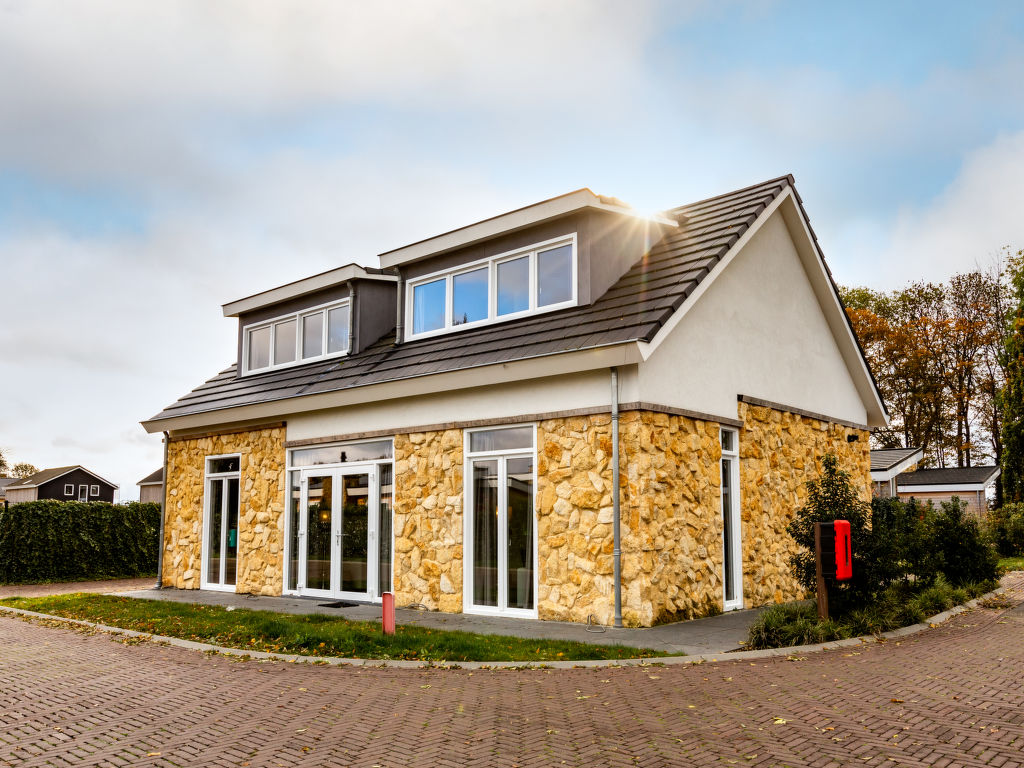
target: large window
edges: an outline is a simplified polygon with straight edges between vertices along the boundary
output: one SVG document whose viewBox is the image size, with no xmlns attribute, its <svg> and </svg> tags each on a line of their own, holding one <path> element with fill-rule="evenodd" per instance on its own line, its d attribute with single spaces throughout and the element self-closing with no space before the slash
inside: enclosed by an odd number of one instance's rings
<svg viewBox="0 0 1024 768">
<path fill-rule="evenodd" d="M 272 320 L 248 326 L 244 329 L 243 344 L 244 372 L 248 373 L 288 366 L 348 353 L 349 322 L 349 302 L 343 301 L 284 316 Z"/>
<path fill-rule="evenodd" d="M 536 536 L 534 501 L 535 426 L 526 426 L 468 431 L 466 445 L 466 484 L 467 514 L 465 518 L 466 552 L 464 596 L 468 612 L 534 616 L 536 611 L 535 592 L 535 568 Z"/>
<path fill-rule="evenodd" d="M 240 470 L 240 455 L 211 456 L 206 459 L 202 564 L 201 566 L 201 586 L 205 589 L 234 591 L 237 571 L 239 532 Z"/>
<path fill-rule="evenodd" d="M 576 236 L 572 235 L 468 264 L 444 273 L 435 273 L 410 282 L 407 294 L 407 315 L 411 318 L 409 333 L 410 338 L 448 332 L 462 327 L 485 324 L 574 305 L 576 301 Z"/>
</svg>

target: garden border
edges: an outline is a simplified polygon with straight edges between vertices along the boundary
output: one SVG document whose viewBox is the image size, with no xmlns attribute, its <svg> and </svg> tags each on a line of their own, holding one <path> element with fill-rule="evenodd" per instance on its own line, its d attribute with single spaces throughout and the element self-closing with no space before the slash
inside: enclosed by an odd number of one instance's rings
<svg viewBox="0 0 1024 768">
<path fill-rule="evenodd" d="M 460 669 L 474 670 L 491 669 L 564 669 L 691 664 L 726 661 L 760 659 L 854 647 L 906 637 L 937 626 L 956 615 L 978 607 L 979 603 L 1006 591 L 1006 587 L 1001 587 L 918 623 L 877 635 L 868 635 L 817 644 L 748 651 L 725 651 L 705 654 L 609 660 L 546 661 L 540 662 L 521 661 L 465 662 L 371 659 L 314 656 L 258 651 L 249 651 L 148 633 L 0 605 L 0 611 L 31 619 L 62 622 L 86 627 L 106 633 L 141 639 L 184 649 L 252 659 L 339 666 Z"/>
</svg>

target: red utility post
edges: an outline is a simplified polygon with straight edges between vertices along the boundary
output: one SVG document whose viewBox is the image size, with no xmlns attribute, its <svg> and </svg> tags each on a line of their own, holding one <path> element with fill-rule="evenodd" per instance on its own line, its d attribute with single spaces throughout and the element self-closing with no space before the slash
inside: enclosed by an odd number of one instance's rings
<svg viewBox="0 0 1024 768">
<path fill-rule="evenodd" d="M 392 592 L 384 592 L 382 595 L 382 617 L 383 631 L 385 635 L 394 635 L 396 630 L 394 596 Z"/>
</svg>

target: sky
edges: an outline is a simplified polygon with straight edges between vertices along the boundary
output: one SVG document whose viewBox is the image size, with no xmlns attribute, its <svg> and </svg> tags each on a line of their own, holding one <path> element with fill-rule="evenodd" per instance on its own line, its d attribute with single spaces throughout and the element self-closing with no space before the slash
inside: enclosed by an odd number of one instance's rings
<svg viewBox="0 0 1024 768">
<path fill-rule="evenodd" d="M 222 303 L 350 262 L 372 265 L 383 251 L 584 186 L 651 212 L 792 173 L 837 282 L 886 289 L 989 265 L 1003 247 L 1024 248 L 1024 8 L 1019 2 L 691 2 L 564 0 L 357 3 L 314 0 L 171 0 L 146 4 L 130 0 L 0 0 L 0 426 L 0 447 L 8 460 L 44 467 L 81 464 L 120 485 L 121 499 L 138 498 L 137 481 L 161 465 L 161 437 L 147 435 L 139 424 L 234 361 L 236 321 L 222 317 Z"/>
</svg>

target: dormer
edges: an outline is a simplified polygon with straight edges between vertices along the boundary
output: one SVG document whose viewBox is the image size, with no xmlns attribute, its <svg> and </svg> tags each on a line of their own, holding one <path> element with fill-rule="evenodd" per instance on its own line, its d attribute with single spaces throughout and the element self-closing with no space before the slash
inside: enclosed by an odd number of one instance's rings
<svg viewBox="0 0 1024 768">
<path fill-rule="evenodd" d="M 492 218 L 379 255 L 381 267 L 397 269 L 405 285 L 402 308 L 403 341 L 410 341 L 588 304 L 600 297 L 666 233 L 679 227 L 678 222 L 663 215 L 643 216 L 622 202 L 583 189 Z"/>
<path fill-rule="evenodd" d="M 373 269 L 351 264 L 223 305 L 224 316 L 238 318 L 238 376 L 259 374 L 358 353 L 393 329 L 396 314 L 395 277 Z"/>
</svg>

